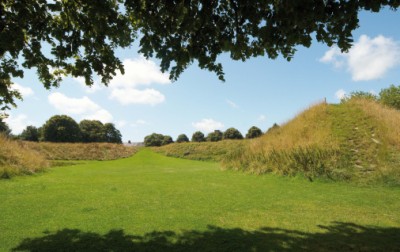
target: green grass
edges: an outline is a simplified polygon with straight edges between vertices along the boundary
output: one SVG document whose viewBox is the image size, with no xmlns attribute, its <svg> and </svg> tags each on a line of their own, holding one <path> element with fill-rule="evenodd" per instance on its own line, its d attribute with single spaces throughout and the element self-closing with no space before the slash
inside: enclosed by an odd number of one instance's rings
<svg viewBox="0 0 400 252">
<path fill-rule="evenodd" d="M 163 156 L 144 148 L 131 158 L 112 161 L 89 161 L 83 164 L 53 168 L 46 173 L 0 181 L 0 251 L 119 251 L 299 251 L 303 250 L 336 251 L 396 251 L 400 246 L 400 187 L 363 187 L 342 183 L 309 182 L 299 177 L 288 178 L 271 175 L 258 176 L 232 171 L 222 171 L 217 163 L 177 159 Z"/>
</svg>

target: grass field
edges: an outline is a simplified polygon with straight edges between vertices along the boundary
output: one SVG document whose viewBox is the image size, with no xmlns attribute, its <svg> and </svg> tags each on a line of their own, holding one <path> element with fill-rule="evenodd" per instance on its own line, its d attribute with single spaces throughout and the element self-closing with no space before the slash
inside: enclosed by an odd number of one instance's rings
<svg viewBox="0 0 400 252">
<path fill-rule="evenodd" d="M 222 171 L 217 163 L 177 159 L 163 156 L 144 149 L 129 158 L 113 161 L 88 161 L 83 164 L 52 168 L 47 172 L 32 176 L 18 177 L 8 180 L 0 180 L 0 251 L 215 251 L 398 251 L 400 247 L 400 187 L 362 187 L 344 183 L 311 182 L 299 177 L 290 178 L 273 175 L 256 176 L 232 171 Z"/>
</svg>

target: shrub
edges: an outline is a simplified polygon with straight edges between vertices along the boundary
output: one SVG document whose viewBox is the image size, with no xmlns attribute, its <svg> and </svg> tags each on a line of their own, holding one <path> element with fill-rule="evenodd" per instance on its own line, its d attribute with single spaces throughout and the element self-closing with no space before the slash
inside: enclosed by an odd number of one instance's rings
<svg viewBox="0 0 400 252">
<path fill-rule="evenodd" d="M 204 142 L 205 140 L 204 134 L 202 132 L 198 131 L 196 132 L 194 132 L 191 139 L 192 142 Z"/>
<path fill-rule="evenodd" d="M 224 132 L 223 137 L 225 139 L 243 139 L 243 138 L 242 134 L 236 129 L 234 128 L 230 128 L 228 129 Z"/>
<path fill-rule="evenodd" d="M 162 145 L 167 145 L 173 143 L 173 140 L 171 136 L 165 135 L 163 138 Z"/>
<path fill-rule="evenodd" d="M 220 130 L 216 130 L 213 132 L 209 133 L 206 140 L 211 142 L 215 142 L 220 141 L 223 139 L 223 134 Z"/>
<path fill-rule="evenodd" d="M 154 133 L 150 135 L 149 135 L 144 138 L 144 142 L 145 146 L 161 146 L 164 140 L 164 136 L 161 134 Z"/>
<path fill-rule="evenodd" d="M 370 92 L 360 91 L 354 91 L 356 92 L 351 92 L 350 95 L 345 97 L 341 99 L 341 103 L 346 102 L 352 99 L 363 99 L 376 101 L 378 100 L 378 96 Z"/>
<path fill-rule="evenodd" d="M 20 139 L 26 141 L 35 141 L 35 142 L 39 141 L 39 133 L 38 128 L 37 128 L 34 126 L 27 126 L 26 129 L 24 129 L 20 135 Z"/>
<path fill-rule="evenodd" d="M 79 142 L 81 139 L 81 132 L 79 126 L 74 119 L 66 115 L 57 115 L 50 118 L 43 126 L 43 135 L 44 141 L 55 142 Z"/>
<path fill-rule="evenodd" d="M 386 89 L 382 89 L 380 93 L 380 101 L 381 103 L 390 107 L 396 108 L 396 109 L 400 110 L 400 86 L 397 87 L 393 85 L 390 86 L 390 87 Z"/>
<path fill-rule="evenodd" d="M 179 135 L 176 141 L 178 143 L 189 142 L 189 141 L 188 137 L 184 134 L 180 134 L 182 135 Z"/>
<path fill-rule="evenodd" d="M 257 128 L 259 127 L 254 126 L 249 129 L 247 135 L 246 133 L 246 138 L 248 138 L 248 139 L 260 137 L 263 133 L 262 133 L 261 129 Z"/>
</svg>

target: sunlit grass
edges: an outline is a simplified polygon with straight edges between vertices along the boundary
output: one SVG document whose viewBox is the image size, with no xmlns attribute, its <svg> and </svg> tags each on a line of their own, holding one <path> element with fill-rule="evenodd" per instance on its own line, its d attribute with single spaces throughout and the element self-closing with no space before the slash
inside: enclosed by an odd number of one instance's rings
<svg viewBox="0 0 400 252">
<path fill-rule="evenodd" d="M 310 182 L 299 177 L 290 178 L 271 175 L 257 176 L 231 171 L 222 171 L 217 163 L 170 158 L 144 150 L 131 157 L 114 161 L 88 161 L 84 164 L 54 168 L 46 173 L 0 181 L 0 251 L 7 251 L 18 246 L 33 251 L 68 249 L 87 251 L 90 247 L 113 250 L 112 246 L 119 246 L 121 251 L 129 251 L 138 243 L 138 249 L 172 251 L 176 248 L 180 251 L 250 251 L 251 247 L 280 250 L 287 248 L 308 248 L 314 250 L 324 248 L 329 251 L 354 249 L 354 244 L 380 249 L 393 248 L 398 240 L 383 236 L 390 229 L 391 235 L 399 233 L 400 217 L 398 213 L 400 192 L 399 188 L 377 187 L 360 187 L 349 184 L 337 183 Z M 383 243 L 370 242 L 375 233 Z M 359 225 L 361 229 L 355 227 L 355 233 L 349 234 L 347 228 L 353 229 L 353 225 Z M 334 222 L 347 223 L 336 227 Z M 363 236 L 358 235 L 368 231 L 369 235 Z M 298 240 L 299 235 L 306 240 Z M 325 228 L 330 228 L 337 231 L 330 231 Z"/>
</svg>

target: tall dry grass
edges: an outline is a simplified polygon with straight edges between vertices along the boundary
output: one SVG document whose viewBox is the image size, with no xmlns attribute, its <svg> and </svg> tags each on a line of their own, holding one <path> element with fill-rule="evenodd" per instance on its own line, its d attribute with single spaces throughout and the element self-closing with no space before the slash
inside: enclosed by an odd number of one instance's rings
<svg viewBox="0 0 400 252">
<path fill-rule="evenodd" d="M 0 178 L 9 178 L 15 175 L 32 174 L 43 170 L 49 166 L 48 162 L 42 154 L 32 149 L 27 146 L 22 142 L 9 139 L 0 133 Z"/>
<path fill-rule="evenodd" d="M 42 154 L 46 159 L 51 160 L 113 160 L 117 159 L 124 158 L 131 156 L 137 152 L 138 148 L 134 147 L 128 147 L 121 144 L 103 143 L 60 143 L 38 142 L 40 143 L 32 142 L 24 142 L 24 145 L 28 148 L 32 149 Z"/>
<path fill-rule="evenodd" d="M 364 113 L 373 118 L 377 121 L 380 126 L 386 141 L 392 146 L 400 150 L 400 111 L 396 109 L 385 106 L 377 102 L 366 100 L 360 99 L 356 99 L 349 102 L 357 106 L 358 106 L 362 109 Z"/>
<path fill-rule="evenodd" d="M 235 151 L 229 153 L 223 160 L 223 164 L 226 168 L 231 169 L 247 171 L 258 174 L 270 172 L 286 175 L 290 175 L 301 173 L 311 179 L 318 176 L 325 176 L 346 177 L 347 175 L 340 172 L 336 169 L 340 160 L 339 143 L 336 138 L 332 135 L 331 127 L 332 123 L 330 117 L 328 106 L 326 103 L 319 103 L 303 111 L 292 120 L 284 124 L 279 128 L 272 131 L 257 139 L 251 140 L 249 145 Z"/>
<path fill-rule="evenodd" d="M 159 147 L 154 147 L 153 150 L 157 152 L 161 153 L 167 156 L 196 160 L 209 161 L 221 161 L 228 153 L 248 144 L 248 140 L 222 140 L 224 141 L 212 142 L 205 142 L 197 143 L 199 142 L 176 143 L 167 145 Z"/>
</svg>

